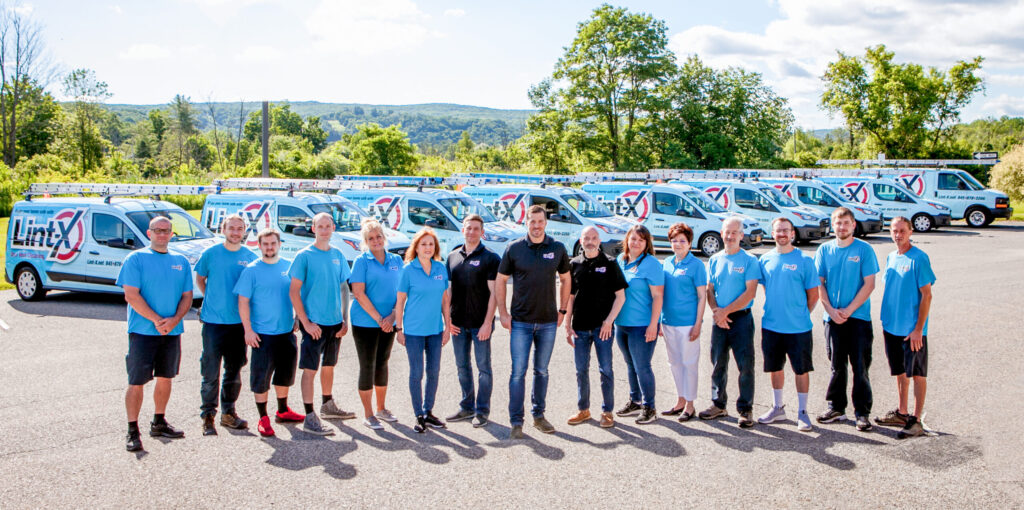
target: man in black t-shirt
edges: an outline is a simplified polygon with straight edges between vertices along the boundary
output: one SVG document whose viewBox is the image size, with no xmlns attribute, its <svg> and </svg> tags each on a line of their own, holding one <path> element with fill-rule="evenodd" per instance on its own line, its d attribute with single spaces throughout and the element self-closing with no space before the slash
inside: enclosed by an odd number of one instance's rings
<svg viewBox="0 0 1024 510">
<path fill-rule="evenodd" d="M 570 320 L 566 322 L 567 341 L 574 349 L 576 372 L 578 388 L 578 412 L 568 419 L 568 425 L 578 425 L 590 419 L 589 402 L 589 368 L 591 345 L 595 348 L 597 354 L 603 400 L 600 426 L 606 428 L 614 426 L 613 409 L 613 396 L 614 388 L 612 362 L 612 333 L 614 321 L 625 301 L 625 289 L 628 285 L 616 261 L 601 250 L 601 239 L 598 231 L 593 225 L 582 230 L 580 242 L 584 252 L 571 260 L 571 295 L 567 309 Z"/>
<path fill-rule="evenodd" d="M 447 258 L 451 295 L 452 342 L 462 394 L 459 411 L 447 418 L 448 423 L 474 418 L 473 427 L 481 427 L 488 423 L 489 407 L 492 385 L 490 341 L 496 304 L 493 290 L 500 260 L 499 256 L 480 242 L 484 231 L 484 221 L 479 215 L 469 214 L 464 218 L 462 231 L 465 243 L 450 253 Z M 470 350 L 474 351 L 478 374 L 478 390 L 475 396 Z"/>
<path fill-rule="evenodd" d="M 511 430 L 510 439 L 523 438 L 525 379 L 531 348 L 534 352 L 534 382 L 532 396 L 534 426 L 544 433 L 553 433 L 555 429 L 544 416 L 546 394 L 548 381 L 548 367 L 557 331 L 565 316 L 570 294 L 569 258 L 563 244 L 546 235 L 545 230 L 547 222 L 546 211 L 542 206 L 534 205 L 527 212 L 528 235 L 510 244 L 503 255 L 495 283 L 496 304 L 502 326 L 510 330 L 510 344 L 512 367 L 509 385 L 510 400 L 509 407 Z M 510 276 L 513 281 L 512 309 L 510 315 L 506 305 L 506 286 Z M 560 283 L 558 309 L 555 302 L 556 273 Z"/>
</svg>

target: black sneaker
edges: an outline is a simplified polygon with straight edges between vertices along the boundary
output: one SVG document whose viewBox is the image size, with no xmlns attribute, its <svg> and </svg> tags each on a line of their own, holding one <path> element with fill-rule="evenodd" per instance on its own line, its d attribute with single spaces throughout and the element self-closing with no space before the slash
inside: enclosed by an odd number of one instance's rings
<svg viewBox="0 0 1024 510">
<path fill-rule="evenodd" d="M 203 423 L 202 427 L 204 436 L 212 436 L 217 435 L 217 432 L 214 423 L 215 418 L 213 414 L 209 414 L 203 418 Z"/>
<path fill-rule="evenodd" d="M 149 433 L 151 437 L 165 437 L 174 439 L 179 438 L 183 438 L 185 434 L 184 432 L 175 428 L 165 421 L 160 423 L 151 422 L 151 427 Z"/>
<path fill-rule="evenodd" d="M 845 413 L 831 409 L 829 409 L 824 412 L 820 414 L 816 417 L 817 422 L 822 423 L 832 423 L 838 421 L 844 421 L 846 418 Z"/>
<path fill-rule="evenodd" d="M 447 417 L 446 420 L 449 422 L 455 422 L 467 420 L 472 419 L 475 415 L 475 411 L 468 411 L 461 408 L 459 411 Z"/>
<path fill-rule="evenodd" d="M 897 432 L 897 439 L 903 439 L 924 435 L 925 431 L 920 421 L 914 415 L 909 415 L 906 421 L 904 428 Z"/>
<path fill-rule="evenodd" d="M 637 403 L 632 401 L 628 401 L 620 410 L 616 411 L 616 415 L 621 417 L 632 416 L 640 413 L 642 409 L 641 405 Z"/>
<path fill-rule="evenodd" d="M 425 424 L 433 428 L 446 428 L 446 424 L 430 412 L 424 417 Z"/>
<path fill-rule="evenodd" d="M 414 427 L 414 431 L 418 433 L 425 433 L 427 426 L 425 419 L 427 418 L 424 416 L 417 416 L 417 423 Z"/>
<path fill-rule="evenodd" d="M 139 432 L 129 432 L 126 437 L 126 444 L 125 444 L 127 452 L 134 452 L 141 451 L 143 448 Z"/>
<path fill-rule="evenodd" d="M 652 423 L 657 420 L 657 414 L 654 408 L 647 406 L 643 406 L 639 416 L 635 421 L 635 423 L 640 424 L 647 424 Z"/>
<path fill-rule="evenodd" d="M 872 430 L 873 426 L 867 416 L 856 416 L 856 427 L 858 431 L 866 432 Z"/>
</svg>

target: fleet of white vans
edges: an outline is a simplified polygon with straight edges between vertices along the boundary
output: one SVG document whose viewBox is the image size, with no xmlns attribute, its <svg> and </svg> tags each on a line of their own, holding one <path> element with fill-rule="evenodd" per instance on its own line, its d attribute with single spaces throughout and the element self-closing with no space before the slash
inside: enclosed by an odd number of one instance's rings
<svg viewBox="0 0 1024 510">
<path fill-rule="evenodd" d="M 896 216 L 902 216 L 910 218 L 915 231 L 924 232 L 950 224 L 951 219 L 949 207 L 939 202 L 919 198 L 899 183 L 891 179 L 875 177 L 833 177 L 823 176 L 816 179 L 838 190 L 847 200 L 867 205 L 881 211 L 886 221 Z"/>
<path fill-rule="evenodd" d="M 881 212 L 861 203 L 854 203 L 840 196 L 826 184 L 815 180 L 790 178 L 759 178 L 758 181 L 772 186 L 781 194 L 805 207 L 817 210 L 830 217 L 833 210 L 839 207 L 846 207 L 853 212 L 856 222 L 856 235 L 860 237 L 881 231 L 883 227 L 883 216 Z"/>
</svg>

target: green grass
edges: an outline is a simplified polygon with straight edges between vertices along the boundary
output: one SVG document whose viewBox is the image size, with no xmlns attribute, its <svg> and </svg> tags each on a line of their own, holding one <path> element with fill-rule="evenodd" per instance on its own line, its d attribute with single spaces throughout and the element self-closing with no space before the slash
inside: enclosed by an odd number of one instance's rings
<svg viewBox="0 0 1024 510">
<path fill-rule="evenodd" d="M 10 217 L 2 217 L 0 220 L 0 232 L 2 232 L 4 241 L 0 243 L 0 267 L 4 267 L 6 252 L 5 254 L 7 231 Z M 12 284 L 7 283 L 4 279 L 0 279 L 0 290 L 14 289 Z"/>
<path fill-rule="evenodd" d="M 1010 204 L 1014 211 L 1010 219 L 1010 220 L 1015 221 L 1024 221 L 1024 203 L 1013 201 L 1011 201 Z"/>
</svg>

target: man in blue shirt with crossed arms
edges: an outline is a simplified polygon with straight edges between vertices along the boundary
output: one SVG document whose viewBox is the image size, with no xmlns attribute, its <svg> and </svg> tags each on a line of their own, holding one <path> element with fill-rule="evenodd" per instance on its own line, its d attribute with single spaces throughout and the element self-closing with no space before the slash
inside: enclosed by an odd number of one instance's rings
<svg viewBox="0 0 1024 510">
<path fill-rule="evenodd" d="M 314 411 L 313 405 L 314 378 L 319 368 L 322 394 L 321 414 L 326 418 L 349 419 L 356 417 L 354 413 L 340 409 L 332 397 L 334 368 L 337 363 L 341 340 L 348 328 L 349 294 L 347 282 L 350 272 L 347 260 L 340 250 L 331 246 L 330 241 L 336 228 L 333 217 L 326 213 L 319 213 L 312 218 L 315 242 L 299 251 L 292 263 L 289 272 L 291 278 L 290 297 L 302 330 L 299 365 L 302 370 L 301 387 L 306 416 L 303 427 L 309 433 L 320 435 L 334 435 L 333 431 L 324 427 Z"/>
<path fill-rule="evenodd" d="M 892 375 L 897 376 L 899 407 L 882 418 L 875 418 L 879 425 L 896 425 L 904 428 L 896 434 L 899 439 L 925 434 L 921 421 L 926 390 L 928 316 L 932 299 L 931 287 L 936 280 L 928 255 L 921 249 L 911 244 L 912 226 L 906 217 L 895 217 L 890 224 L 891 236 L 898 249 L 888 254 L 884 277 L 885 283 L 881 313 L 886 352 Z M 909 385 L 912 376 L 914 385 L 915 408 L 912 416 L 907 413 Z"/>
<path fill-rule="evenodd" d="M 791 221 L 781 216 L 772 222 L 773 239 L 777 248 L 760 256 L 761 282 L 765 289 L 764 312 L 762 318 L 762 351 L 764 359 L 764 371 L 770 373 L 773 392 L 773 407 L 758 419 L 759 423 L 766 424 L 786 419 L 783 401 L 784 374 L 783 369 L 787 355 L 794 374 L 798 397 L 798 411 L 797 418 L 798 430 L 805 432 L 812 431 L 811 422 L 806 410 L 809 384 L 809 373 L 812 369 L 813 325 L 810 314 L 817 303 L 819 282 L 813 259 L 793 247 L 794 227 Z"/>
<path fill-rule="evenodd" d="M 815 263 L 820 282 L 819 297 L 825 312 L 824 316 L 828 355 L 831 362 L 832 374 L 826 395 L 830 408 L 816 417 L 819 424 L 845 420 L 847 371 L 847 363 L 851 366 L 853 379 L 852 396 L 857 429 L 861 431 L 870 431 L 872 426 L 868 418 L 872 405 L 872 393 L 869 378 L 873 337 L 870 312 L 870 295 L 875 287 L 875 276 L 879 269 L 875 252 L 868 243 L 854 238 L 855 220 L 853 212 L 842 206 L 833 211 L 831 219 L 836 238 L 820 246 L 816 252 Z"/>
<path fill-rule="evenodd" d="M 125 398 L 128 426 L 126 449 L 131 452 L 143 450 L 137 422 L 144 395 L 144 385 L 155 377 L 154 402 L 155 412 L 149 434 L 153 437 L 182 438 L 185 432 L 172 427 L 165 419 L 164 414 L 172 387 L 172 379 L 179 371 L 181 350 L 179 341 L 184 328 L 181 322 L 191 306 L 193 293 L 191 268 L 187 259 L 181 255 L 169 253 L 167 246 L 173 234 L 172 223 L 167 217 L 157 216 L 150 221 L 147 233 L 151 246 L 133 252 L 126 257 L 115 283 L 123 288 L 128 307 L 127 314 L 129 345 L 126 361 L 129 383 Z"/>
</svg>

